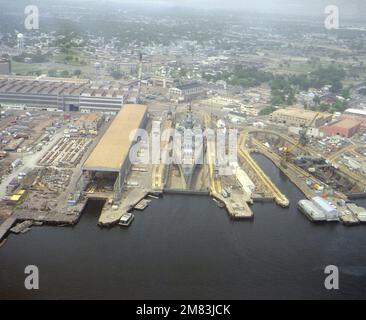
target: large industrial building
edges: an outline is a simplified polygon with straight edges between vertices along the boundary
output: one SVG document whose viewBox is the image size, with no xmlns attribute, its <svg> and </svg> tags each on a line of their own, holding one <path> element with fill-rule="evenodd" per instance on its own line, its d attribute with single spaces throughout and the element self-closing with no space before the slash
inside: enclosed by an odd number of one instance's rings
<svg viewBox="0 0 366 320">
<path fill-rule="evenodd" d="M 124 85 L 120 83 L 112 83 L 105 85 L 96 85 L 87 80 L 67 79 L 37 77 L 6 77 L 0 77 L 0 104 L 4 107 L 23 109 L 37 109 L 53 111 L 71 111 L 92 112 L 97 111 L 114 114 L 119 111 L 125 99 L 128 95 L 130 88 L 128 85 Z"/>
<path fill-rule="evenodd" d="M 301 127 L 308 126 L 313 120 L 312 127 L 317 128 L 331 122 L 332 120 L 332 115 L 328 113 L 319 113 L 307 110 L 296 108 L 289 108 L 287 109 L 280 109 L 273 112 L 270 116 L 270 120 L 274 122 L 285 124 L 289 126 Z"/>
<path fill-rule="evenodd" d="M 169 89 L 169 95 L 171 100 L 179 102 L 185 102 L 190 101 L 198 97 L 203 97 L 206 93 L 206 91 L 200 83 L 196 82 L 192 82 L 174 87 Z"/>
<path fill-rule="evenodd" d="M 358 121 L 349 119 L 345 119 L 333 124 L 330 124 L 332 125 L 322 127 L 321 130 L 330 136 L 335 136 L 337 135 L 343 137 L 349 138 L 356 134 L 360 129 L 361 123 Z"/>
<path fill-rule="evenodd" d="M 171 78 L 161 77 L 155 76 L 150 79 L 153 85 L 153 86 L 165 88 L 173 88 L 176 84 L 175 80 Z"/>
<path fill-rule="evenodd" d="M 118 188 L 119 192 L 122 189 L 126 176 L 131 164 L 129 156 L 130 150 L 134 143 L 130 138 L 130 134 L 136 129 L 143 128 L 146 124 L 148 116 L 147 111 L 147 107 L 143 105 L 134 105 L 124 105 L 120 112 L 119 112 L 98 144 L 85 162 L 82 169 L 85 174 L 89 174 L 90 180 L 97 179 L 113 180 L 114 189 Z"/>
</svg>

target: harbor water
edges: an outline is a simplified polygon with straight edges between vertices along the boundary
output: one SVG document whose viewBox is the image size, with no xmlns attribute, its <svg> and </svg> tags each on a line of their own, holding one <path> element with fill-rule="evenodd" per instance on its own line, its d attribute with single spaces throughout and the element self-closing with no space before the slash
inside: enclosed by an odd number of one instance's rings
<svg viewBox="0 0 366 320">
<path fill-rule="evenodd" d="M 297 210 L 297 202 L 304 196 L 268 159 L 255 154 L 256 161 L 291 201 L 290 209 L 283 209 L 272 203 L 257 203 L 252 206 L 255 216 L 254 221 L 231 221 L 224 209 L 219 208 L 208 196 L 167 195 L 159 200 L 154 200 L 144 212 L 136 212 L 136 218 L 130 228 L 101 229 L 96 225 L 102 203 L 90 202 L 86 208 L 79 224 L 71 228 L 35 227 L 28 233 L 18 236 L 10 235 L 6 245 L 0 249 L 0 299 L 20 298 L 31 299 L 87 299 L 251 299 L 366 299 L 366 293 L 366 226 L 346 227 L 339 223 L 323 224 L 313 224 Z M 40 273 L 40 288 L 36 291 L 27 291 L 24 287 L 24 268 L 29 265 L 37 265 Z M 325 277 L 324 270 L 327 265 L 336 265 L 340 268 L 339 290 L 331 291 L 326 290 L 324 284 Z M 358 201 L 360 205 L 366 206 L 366 201 Z"/>
</svg>

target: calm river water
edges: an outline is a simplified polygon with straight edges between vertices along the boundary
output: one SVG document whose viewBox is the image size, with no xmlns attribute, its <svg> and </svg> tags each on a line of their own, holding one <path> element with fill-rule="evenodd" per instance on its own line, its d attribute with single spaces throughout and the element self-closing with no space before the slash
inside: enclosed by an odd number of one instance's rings
<svg viewBox="0 0 366 320">
<path fill-rule="evenodd" d="M 270 161 L 256 154 L 256 160 L 292 202 L 290 209 L 283 209 L 271 203 L 253 205 L 255 220 L 235 222 L 208 197 L 168 196 L 153 202 L 146 211 L 136 214 L 136 219 L 129 229 L 114 228 L 109 230 L 99 228 L 96 223 L 102 204 L 95 202 L 89 203 L 79 224 L 73 228 L 35 227 L 30 232 L 20 236 L 10 236 L 7 243 L 0 251 L 0 299 L 20 298 L 33 299 L 39 298 L 48 299 L 106 298 L 121 299 L 255 299 L 366 298 L 366 226 L 346 227 L 340 224 L 313 225 L 296 208 L 297 201 L 304 197 Z M 328 265 L 337 265 L 340 269 L 340 291 L 327 291 L 324 287 L 324 268 Z M 27 265 L 37 265 L 40 271 L 40 290 L 31 292 L 24 289 L 24 270 Z M 358 203 L 366 207 L 366 201 Z"/>
</svg>

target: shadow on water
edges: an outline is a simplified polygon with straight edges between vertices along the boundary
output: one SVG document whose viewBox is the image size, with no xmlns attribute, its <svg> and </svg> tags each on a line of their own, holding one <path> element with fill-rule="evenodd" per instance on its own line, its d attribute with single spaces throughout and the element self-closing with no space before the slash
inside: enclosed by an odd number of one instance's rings
<svg viewBox="0 0 366 320">
<path fill-rule="evenodd" d="M 347 228 L 339 224 L 313 225 L 296 209 L 297 201 L 303 198 L 302 194 L 268 159 L 256 154 L 255 160 L 289 198 L 291 202 L 290 209 L 283 209 L 271 203 L 257 203 L 251 207 L 255 214 L 254 221 L 235 222 L 208 197 L 177 195 L 168 195 L 153 201 L 145 211 L 136 213 L 136 218 L 130 228 L 100 229 L 96 224 L 102 206 L 100 202 L 89 202 L 78 225 L 73 228 L 59 228 L 51 227 L 33 228 L 29 233 L 19 236 L 10 236 L 9 241 L 0 251 L 0 299 L 19 298 L 41 298 L 74 299 L 79 298 L 126 299 L 294 299 L 365 298 L 366 280 L 365 271 L 366 257 L 363 253 L 366 242 L 363 227 Z M 324 267 L 331 264 L 340 266 L 340 291 L 330 292 L 324 289 Z M 24 289 L 24 268 L 30 264 L 38 265 L 40 272 L 40 290 L 31 292 Z"/>
<path fill-rule="evenodd" d="M 106 202 L 107 201 L 103 200 L 89 199 L 81 215 L 83 219 L 93 219 L 96 221 L 98 221 L 98 219 Z"/>
</svg>

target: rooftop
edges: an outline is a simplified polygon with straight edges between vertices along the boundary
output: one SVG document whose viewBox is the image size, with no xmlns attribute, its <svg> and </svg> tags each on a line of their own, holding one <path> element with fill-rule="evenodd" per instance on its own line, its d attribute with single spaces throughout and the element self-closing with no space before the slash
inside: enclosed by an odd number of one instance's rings
<svg viewBox="0 0 366 320">
<path fill-rule="evenodd" d="M 300 117 L 306 119 L 310 121 L 314 119 L 317 114 L 319 115 L 317 117 L 318 119 L 331 116 L 331 114 L 327 113 L 320 113 L 313 111 L 297 108 L 288 108 L 286 109 L 280 109 L 273 112 L 273 115 L 282 115 L 294 117 Z"/>
<path fill-rule="evenodd" d="M 144 117 L 147 111 L 147 106 L 131 104 L 129 105 L 124 105 L 113 121 L 108 129 L 83 166 L 83 170 L 90 171 L 100 171 L 119 172 L 129 152 L 132 143 L 129 138 L 130 133 L 134 130 L 139 128 Z"/>
<path fill-rule="evenodd" d="M 177 86 L 177 89 L 182 90 L 187 90 L 198 87 L 202 86 L 199 84 L 201 83 L 195 82 L 190 82 L 192 83 L 188 83 L 180 85 Z"/>
<path fill-rule="evenodd" d="M 337 210 L 333 207 L 331 205 L 328 201 L 323 198 L 319 197 L 314 197 L 313 199 L 312 197 L 312 202 L 319 208 L 325 212 L 328 213 L 335 211 Z"/>
<path fill-rule="evenodd" d="M 362 109 L 361 109 L 350 108 L 346 110 L 345 113 L 351 114 L 355 114 L 359 115 L 366 116 L 366 110 Z"/>
<path fill-rule="evenodd" d="M 345 128 L 346 129 L 351 129 L 360 125 L 360 122 L 355 120 L 347 119 L 343 120 L 342 120 L 330 126 Z"/>
<path fill-rule="evenodd" d="M 31 77 L 9 76 L 0 75 L 0 94 L 9 94 L 26 93 L 32 95 L 42 94 L 47 95 L 55 95 L 53 96 L 61 95 L 77 97 L 81 96 L 90 97 L 106 97 L 106 99 L 123 97 L 124 93 L 123 87 L 123 83 L 117 82 L 111 82 L 110 86 L 92 84 L 87 80 L 63 78 Z"/>
</svg>

